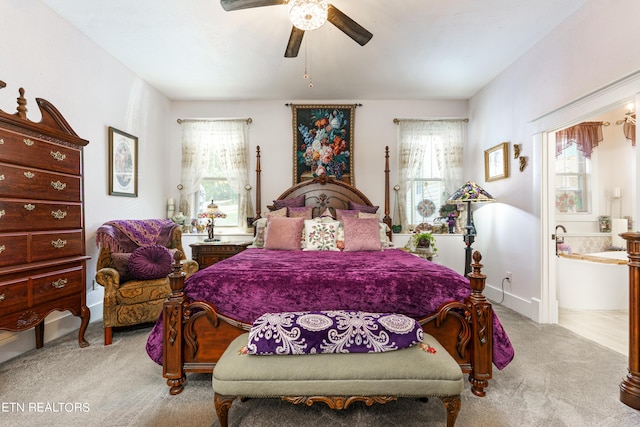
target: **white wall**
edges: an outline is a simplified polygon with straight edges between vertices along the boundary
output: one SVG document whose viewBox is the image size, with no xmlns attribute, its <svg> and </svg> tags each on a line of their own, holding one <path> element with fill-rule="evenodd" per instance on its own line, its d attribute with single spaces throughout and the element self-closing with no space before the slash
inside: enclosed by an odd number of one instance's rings
<svg viewBox="0 0 640 427">
<path fill-rule="evenodd" d="M 543 166 L 542 147 L 532 145 L 534 130 L 531 122 L 640 69 L 640 27 L 637 22 L 640 11 L 640 2 L 633 0 L 591 0 L 483 89 L 470 100 L 470 149 L 465 152 L 472 177 L 483 183 L 483 166 L 481 160 L 484 150 L 502 141 L 522 144 L 524 155 L 529 157 L 529 166 L 523 173 L 516 170 L 516 160 L 511 160 L 512 173 L 509 179 L 483 184 L 500 203 L 482 207 L 475 218 L 480 233 L 475 245 L 484 255 L 489 283 L 498 284 L 507 269 L 513 272 L 513 280 L 505 303 L 535 319 L 539 317 L 537 302 L 541 297 L 542 280 L 541 187 Z"/>
<path fill-rule="evenodd" d="M 279 101 L 196 102 L 173 102 L 170 110 L 171 142 L 169 157 L 180 158 L 181 128 L 176 119 L 203 118 L 251 118 L 252 122 L 248 129 L 252 155 L 250 167 L 253 183 L 255 179 L 255 145 L 261 146 L 261 156 L 262 212 L 276 198 L 293 183 L 293 135 L 292 110 L 284 104 L 291 102 L 299 104 L 316 104 L 312 101 L 283 100 Z M 397 183 L 397 157 L 396 136 L 397 126 L 393 122 L 393 118 L 437 118 L 466 117 L 468 101 L 454 100 L 396 101 L 384 101 L 368 100 L 355 110 L 354 137 L 354 170 L 356 186 L 368 196 L 373 204 L 381 206 L 380 213 L 384 208 L 384 146 L 390 147 L 391 188 Z M 171 197 L 178 199 L 179 192 L 176 188 L 180 180 L 179 165 L 169 171 Z M 355 104 L 356 100 L 337 100 L 333 102 L 323 101 L 318 104 Z M 389 207 L 392 214 L 394 199 Z"/>
<path fill-rule="evenodd" d="M 0 17 L 0 39 L 4 40 L 2 51 L 3 59 L 0 66 L 0 79 L 8 85 L 0 91 L 0 109 L 6 112 L 15 112 L 18 88 L 25 87 L 29 120 L 38 121 L 40 116 L 34 97 L 44 98 L 56 106 L 79 136 L 90 141 L 84 152 L 85 216 L 87 254 L 91 256 L 87 269 L 88 288 L 87 303 L 92 310 L 91 321 L 102 319 L 102 288 L 98 285 L 93 289 L 97 251 L 95 243 L 95 230 L 105 221 L 116 218 L 164 217 L 167 185 L 166 164 L 169 101 L 118 62 L 40 2 L 33 0 L 3 2 Z M 109 125 L 139 137 L 139 185 L 137 198 L 108 196 L 108 129 Z M 33 330 L 19 333 L 0 332 L 0 362 L 35 347 Z M 79 328 L 79 319 L 66 313 L 55 312 L 46 318 L 45 342 Z M 103 342 L 92 342 L 93 346 Z"/>
</svg>

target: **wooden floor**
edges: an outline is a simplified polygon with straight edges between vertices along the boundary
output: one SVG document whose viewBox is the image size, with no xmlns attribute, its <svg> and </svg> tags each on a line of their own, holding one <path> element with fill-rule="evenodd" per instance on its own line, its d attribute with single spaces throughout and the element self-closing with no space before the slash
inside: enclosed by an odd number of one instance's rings
<svg viewBox="0 0 640 427">
<path fill-rule="evenodd" d="M 586 338 L 597 342 L 620 353 L 628 356 L 628 331 L 629 327 L 628 318 L 628 311 L 615 311 L 577 310 L 559 309 L 559 325 L 568 329 Z"/>
</svg>

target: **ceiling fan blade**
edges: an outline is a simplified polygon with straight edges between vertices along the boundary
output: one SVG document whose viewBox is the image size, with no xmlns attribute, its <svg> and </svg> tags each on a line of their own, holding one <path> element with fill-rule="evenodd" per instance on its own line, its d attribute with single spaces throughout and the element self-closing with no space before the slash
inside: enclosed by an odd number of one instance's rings
<svg viewBox="0 0 640 427">
<path fill-rule="evenodd" d="M 302 41 L 305 31 L 293 26 L 287 46 L 285 52 L 284 56 L 288 58 L 293 57 L 297 57 Z"/>
<path fill-rule="evenodd" d="M 331 4 L 328 4 L 328 15 L 327 20 L 330 22 L 363 47 L 372 37 L 374 35 L 357 23 Z"/>
<path fill-rule="evenodd" d="M 267 6 L 286 4 L 289 0 L 220 0 L 221 5 L 225 11 L 231 11 L 252 8 Z"/>
</svg>

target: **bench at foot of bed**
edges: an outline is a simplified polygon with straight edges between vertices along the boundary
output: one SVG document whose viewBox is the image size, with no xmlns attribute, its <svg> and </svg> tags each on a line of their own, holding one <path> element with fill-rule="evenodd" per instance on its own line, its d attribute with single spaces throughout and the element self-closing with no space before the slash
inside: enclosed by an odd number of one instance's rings
<svg viewBox="0 0 640 427">
<path fill-rule="evenodd" d="M 379 353 L 328 354 L 257 356 L 244 354 L 241 350 L 247 345 L 248 334 L 243 334 L 234 340 L 221 357 L 214 369 L 212 379 L 216 412 L 222 427 L 228 427 L 228 413 L 235 398 L 280 398 L 296 404 L 310 405 L 316 402 L 323 402 L 333 409 L 344 409 L 354 402 L 363 402 L 369 406 L 375 403 L 383 404 L 401 397 L 416 398 L 439 397 L 444 404 L 447 416 L 447 426 L 453 427 L 461 406 L 460 395 L 463 389 L 463 376 L 460 367 L 444 348 L 431 335 L 425 334 L 424 344 L 404 349 Z"/>
</svg>

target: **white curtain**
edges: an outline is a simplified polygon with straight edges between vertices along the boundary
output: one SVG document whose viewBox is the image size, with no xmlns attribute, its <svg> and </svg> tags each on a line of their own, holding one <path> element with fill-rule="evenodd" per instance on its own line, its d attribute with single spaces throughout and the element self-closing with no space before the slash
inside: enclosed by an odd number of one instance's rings
<svg viewBox="0 0 640 427">
<path fill-rule="evenodd" d="M 245 118 L 235 120 L 191 120 L 183 122 L 182 163 L 180 210 L 187 215 L 193 215 L 191 204 L 202 183 L 204 177 L 209 168 L 209 160 L 212 155 L 218 159 L 223 175 L 227 180 L 233 191 L 239 194 L 239 220 L 243 221 L 249 215 L 250 203 L 248 203 L 249 192 L 245 190 L 245 186 L 249 184 L 248 145 L 248 122 Z"/>
<path fill-rule="evenodd" d="M 435 154 L 440 176 L 445 182 L 445 191 L 450 195 L 463 184 L 462 170 L 463 152 L 466 124 L 463 120 L 400 120 L 398 122 L 398 130 L 397 134 L 399 158 L 399 190 L 396 196 L 400 199 L 399 208 L 399 216 L 403 230 L 408 230 L 408 219 L 405 202 L 411 193 L 411 180 L 418 176 L 426 157 L 427 153 Z"/>
</svg>

